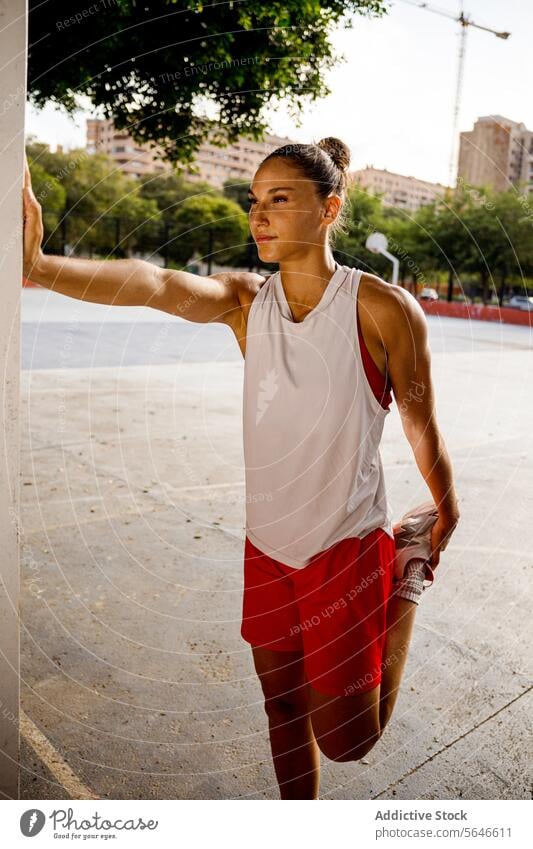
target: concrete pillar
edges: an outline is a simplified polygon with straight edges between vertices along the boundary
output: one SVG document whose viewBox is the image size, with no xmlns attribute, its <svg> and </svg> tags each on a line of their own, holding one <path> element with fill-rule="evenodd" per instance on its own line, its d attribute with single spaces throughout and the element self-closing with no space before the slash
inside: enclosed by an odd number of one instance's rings
<svg viewBox="0 0 533 849">
<path fill-rule="evenodd" d="M 0 0 L 0 292 L 1 298 L 0 321 L 0 616 L 0 799 L 19 798 L 19 547 L 20 525 L 19 395 L 20 377 L 20 304 L 22 277 L 22 192 L 26 79 L 27 9 L 26 0 Z"/>
</svg>

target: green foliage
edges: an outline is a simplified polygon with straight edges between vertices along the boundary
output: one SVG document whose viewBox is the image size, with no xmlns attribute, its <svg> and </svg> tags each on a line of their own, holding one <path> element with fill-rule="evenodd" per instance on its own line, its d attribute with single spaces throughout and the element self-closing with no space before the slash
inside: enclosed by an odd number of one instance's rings
<svg viewBox="0 0 533 849">
<path fill-rule="evenodd" d="M 160 212 L 162 220 L 171 224 L 174 220 L 177 208 L 183 200 L 198 194 L 212 191 L 212 187 L 206 182 L 191 182 L 172 171 L 165 172 L 141 177 L 139 181 L 140 195 L 145 199 L 155 201 Z"/>
<path fill-rule="evenodd" d="M 361 267 L 375 264 L 376 256 L 366 250 L 365 243 L 370 233 L 377 231 L 384 232 L 382 220 L 382 206 L 379 198 L 354 185 L 348 189 L 347 198 L 349 217 L 345 233 L 339 233 L 335 241 L 335 253 L 343 264 Z"/>
<path fill-rule="evenodd" d="M 453 192 L 449 192 L 446 198 L 419 210 L 413 222 L 411 242 L 415 240 L 423 266 L 429 270 L 444 270 L 453 273 L 456 278 L 475 278 L 479 279 L 481 299 L 485 302 L 498 290 L 498 281 L 522 281 L 524 275 L 530 276 L 533 272 L 531 237 L 533 230 L 533 210 L 529 201 L 515 188 L 497 193 L 486 187 L 474 188 L 461 185 Z"/>
<path fill-rule="evenodd" d="M 382 256 L 369 253 L 364 246 L 370 232 L 383 232 L 389 240 L 389 251 L 400 260 L 400 280 L 420 285 L 432 285 L 435 279 L 478 280 L 481 299 L 485 302 L 506 282 L 523 284 L 524 277 L 533 275 L 533 205 L 516 187 L 497 194 L 487 188 L 466 187 L 460 184 L 458 188 L 415 212 L 383 206 L 380 199 L 357 187 L 352 187 L 349 192 L 350 218 L 348 232 L 337 238 L 336 255 L 346 264 L 362 267 L 386 279 L 390 278 L 390 263 Z"/>
<path fill-rule="evenodd" d="M 259 259 L 257 248 L 248 229 L 248 235 L 247 240 L 240 250 L 234 252 L 233 259 L 236 267 L 255 269 L 260 268 L 267 269 L 272 272 L 276 271 L 277 266 L 262 263 Z M 248 216 L 250 205 L 248 198 L 248 193 L 250 185 L 250 181 L 241 181 L 227 180 L 224 185 L 223 190 L 224 196 L 232 200 L 240 206 L 243 211 Z"/>
<path fill-rule="evenodd" d="M 155 202 L 140 195 L 137 181 L 124 175 L 107 156 L 100 154 L 92 155 L 83 149 L 53 153 L 41 144 L 29 143 L 27 149 L 32 176 L 41 169 L 51 176 L 61 189 L 63 202 L 62 216 L 66 221 L 66 231 L 57 229 L 57 219 L 54 225 L 47 219 L 49 200 L 48 195 L 42 202 L 46 230 L 47 248 L 52 251 L 60 250 L 64 239 L 78 251 L 83 250 L 104 256 L 113 253 L 118 257 L 140 248 L 147 232 L 157 224 L 160 216 Z"/>
<path fill-rule="evenodd" d="M 142 253 L 159 252 L 175 263 L 185 265 L 195 253 L 205 255 L 212 252 L 217 263 L 230 264 L 238 258 L 248 237 L 247 217 L 239 205 L 205 183 L 191 183 L 172 172 L 143 177 L 140 181 L 129 177 L 116 167 L 112 159 L 102 154 L 88 154 L 85 150 L 51 153 L 45 145 L 30 140 L 27 150 L 34 189 L 41 202 L 45 227 L 45 249 L 50 252 L 61 252 L 65 240 L 74 252 L 121 257 L 137 251 Z"/>
<path fill-rule="evenodd" d="M 221 196 L 206 194 L 187 198 L 178 208 L 175 221 L 177 233 L 173 241 L 172 257 L 185 264 L 195 252 L 204 257 L 211 253 L 217 264 L 224 265 L 232 263 L 234 254 L 238 253 L 246 242 L 248 235 L 248 226 L 247 217 L 235 202 Z"/>
<path fill-rule="evenodd" d="M 329 39 L 337 25 L 351 26 L 353 15 L 380 16 L 388 10 L 383 0 L 255 0 L 203 3 L 193 0 L 104 0 L 91 4 L 77 0 L 57 0 L 52 4 L 29 0 L 29 44 L 28 90 L 31 101 L 39 107 L 51 99 L 71 111 L 77 106 L 79 95 L 85 95 L 109 117 L 113 118 L 118 129 L 126 129 L 140 143 L 160 143 L 171 162 L 188 163 L 211 131 L 221 145 L 245 137 L 260 139 L 269 128 L 269 112 L 283 98 L 295 118 L 301 113 L 304 106 L 331 93 L 324 81 L 325 72 L 338 62 Z"/>
<path fill-rule="evenodd" d="M 250 204 L 248 198 L 248 194 L 250 186 L 250 181 L 244 181 L 236 182 L 233 180 L 226 180 L 223 189 L 224 196 L 232 200 L 240 206 L 244 212 L 248 213 Z"/>
<path fill-rule="evenodd" d="M 160 252 L 174 265 L 186 264 L 196 254 L 202 256 L 215 252 L 214 258 L 217 263 L 239 264 L 242 242 L 246 240 L 248 233 L 246 216 L 238 204 L 216 191 L 206 182 L 190 182 L 173 172 L 142 178 L 140 195 L 154 201 L 157 205 L 163 225 L 149 245 L 149 249 Z"/>
<path fill-rule="evenodd" d="M 45 233 L 49 234 L 54 232 L 58 226 L 65 208 L 66 198 L 66 191 L 59 180 L 51 173 L 46 170 L 39 162 L 33 161 L 30 157 L 29 161 L 32 178 L 32 184 L 33 190 L 43 210 L 43 221 Z"/>
</svg>

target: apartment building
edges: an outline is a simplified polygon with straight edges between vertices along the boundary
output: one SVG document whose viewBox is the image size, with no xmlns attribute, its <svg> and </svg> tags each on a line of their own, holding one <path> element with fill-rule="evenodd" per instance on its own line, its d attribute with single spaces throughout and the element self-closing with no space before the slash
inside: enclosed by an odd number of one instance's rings
<svg viewBox="0 0 533 849">
<path fill-rule="evenodd" d="M 371 166 L 351 172 L 352 183 L 359 185 L 370 193 L 375 195 L 381 194 L 384 205 L 408 210 L 414 212 L 422 206 L 427 204 L 444 195 L 447 187 L 439 183 L 434 183 L 391 172 L 386 169 L 378 169 Z"/>
<path fill-rule="evenodd" d="M 257 169 L 264 158 L 277 147 L 287 144 L 296 144 L 290 138 L 273 135 L 267 135 L 263 141 L 257 142 L 246 139 L 240 139 L 235 143 L 224 148 L 220 148 L 205 142 L 200 148 L 195 162 L 199 167 L 199 175 L 187 174 L 189 180 L 194 181 L 205 180 L 217 188 L 221 188 L 226 180 L 230 180 L 239 183 L 250 179 Z"/>
<path fill-rule="evenodd" d="M 235 143 L 224 148 L 218 147 L 207 142 L 200 146 L 195 162 L 199 169 L 197 175 L 187 170 L 187 178 L 192 182 L 206 181 L 214 187 L 221 189 L 227 179 L 240 182 L 251 178 L 266 155 L 279 146 L 293 142 L 288 138 L 268 134 L 263 141 L 258 142 L 244 139 L 240 139 Z M 124 173 L 137 177 L 164 171 L 170 168 L 169 164 L 157 158 L 162 149 L 139 145 L 124 131 L 115 130 L 112 119 L 88 119 L 87 124 L 87 150 L 92 153 L 103 152 L 110 156 Z"/>
<path fill-rule="evenodd" d="M 462 182 L 475 186 L 487 186 L 497 191 L 507 191 L 512 185 L 519 186 L 525 195 L 533 190 L 533 131 L 527 129 L 523 123 L 516 122 L 499 115 L 489 115 L 477 119 L 472 130 L 460 133 L 460 140 L 458 170 L 458 183 Z"/>
<path fill-rule="evenodd" d="M 89 153 L 104 153 L 114 160 L 117 165 L 124 173 L 137 178 L 146 174 L 162 172 L 169 169 L 169 165 L 163 161 L 157 159 L 158 148 L 153 149 L 146 145 L 140 145 L 131 138 L 126 131 L 115 130 L 112 119 L 87 119 L 87 134 L 86 148 Z"/>
</svg>

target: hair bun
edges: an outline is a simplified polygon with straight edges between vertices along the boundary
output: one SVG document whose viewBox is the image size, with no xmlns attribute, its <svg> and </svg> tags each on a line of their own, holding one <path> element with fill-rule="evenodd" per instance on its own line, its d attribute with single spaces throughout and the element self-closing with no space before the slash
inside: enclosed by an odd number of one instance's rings
<svg viewBox="0 0 533 849">
<path fill-rule="evenodd" d="M 350 151 L 346 144 L 336 137 L 326 137 L 318 142 L 317 146 L 330 156 L 336 166 L 342 170 L 347 170 L 350 164 Z"/>
</svg>

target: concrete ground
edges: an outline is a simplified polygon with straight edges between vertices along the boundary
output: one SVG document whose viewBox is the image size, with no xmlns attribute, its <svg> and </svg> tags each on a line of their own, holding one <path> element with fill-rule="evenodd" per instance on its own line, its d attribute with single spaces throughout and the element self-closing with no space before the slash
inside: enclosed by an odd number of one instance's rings
<svg viewBox="0 0 533 849">
<path fill-rule="evenodd" d="M 22 447 L 22 705 L 28 719 L 23 729 L 22 798 L 81 798 L 274 799 L 278 798 L 260 690 L 248 645 L 240 637 L 245 500 L 241 421 L 243 361 L 227 328 L 161 320 L 150 310 L 122 320 L 118 307 L 108 327 L 92 306 L 61 297 L 63 313 L 43 318 L 41 293 L 25 304 Z M 322 759 L 321 798 L 343 799 L 526 799 L 531 795 L 528 750 L 531 737 L 531 577 L 533 554 L 532 362 L 530 329 L 429 317 L 438 420 L 453 460 L 462 519 L 439 565 L 436 580 L 419 607 L 403 685 L 394 714 L 381 740 L 362 762 L 340 764 Z M 395 517 L 428 496 L 394 407 L 386 422 L 382 451 L 389 497 Z M 72 309 L 87 319 L 80 329 Z"/>
</svg>

